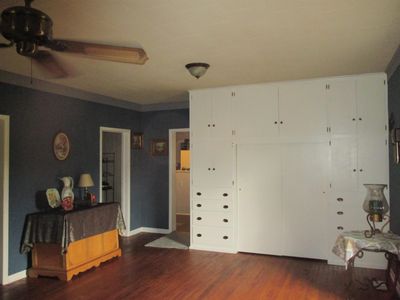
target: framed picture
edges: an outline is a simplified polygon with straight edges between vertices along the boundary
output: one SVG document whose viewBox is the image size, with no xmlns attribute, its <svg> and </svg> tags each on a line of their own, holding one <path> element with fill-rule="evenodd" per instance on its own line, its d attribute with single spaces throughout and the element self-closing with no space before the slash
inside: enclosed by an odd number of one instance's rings
<svg viewBox="0 0 400 300">
<path fill-rule="evenodd" d="M 154 156 L 161 156 L 168 155 L 168 141 L 165 139 L 153 139 L 151 145 L 151 154 Z"/>
<path fill-rule="evenodd" d="M 139 132 L 133 132 L 132 139 L 132 149 L 134 149 L 138 150 L 143 149 L 143 133 Z"/>
<path fill-rule="evenodd" d="M 55 157 L 59 160 L 63 160 L 67 159 L 68 156 L 70 151 L 70 143 L 68 137 L 65 133 L 61 132 L 57 133 L 53 141 L 53 150 Z"/>
</svg>

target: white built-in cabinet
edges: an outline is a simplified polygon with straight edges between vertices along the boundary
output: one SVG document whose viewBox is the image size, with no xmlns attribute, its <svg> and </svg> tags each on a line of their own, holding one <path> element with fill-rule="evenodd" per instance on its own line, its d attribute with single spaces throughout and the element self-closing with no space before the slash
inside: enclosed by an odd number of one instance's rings
<svg viewBox="0 0 400 300">
<path fill-rule="evenodd" d="M 325 259 L 332 263 L 339 263 L 330 253 L 338 233 L 347 230 L 367 229 L 362 204 L 365 194 L 364 183 L 379 183 L 388 184 L 387 103 L 386 75 L 380 73 L 362 75 L 288 82 L 228 87 L 190 91 L 190 119 L 192 152 L 191 161 L 191 210 L 192 214 L 191 248 L 231 252 L 239 251 L 256 253 Z M 381 267 L 382 261 L 378 256 L 365 261 L 372 267 Z"/>
</svg>

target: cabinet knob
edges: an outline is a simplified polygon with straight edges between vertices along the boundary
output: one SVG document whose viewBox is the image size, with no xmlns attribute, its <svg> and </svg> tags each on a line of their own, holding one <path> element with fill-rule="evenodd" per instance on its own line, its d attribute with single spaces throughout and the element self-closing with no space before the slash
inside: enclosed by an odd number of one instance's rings
<svg viewBox="0 0 400 300">
<path fill-rule="evenodd" d="M 352 121 L 356 121 L 356 118 L 352 118 Z"/>
<path fill-rule="evenodd" d="M 356 172 L 358 170 L 354 169 L 353 168 L 353 172 Z"/>
<path fill-rule="evenodd" d="M 341 226 L 337 226 L 338 231 L 339 230 L 343 230 L 344 228 Z"/>
<path fill-rule="evenodd" d="M 228 195 L 228 193 L 223 193 L 223 197 L 227 197 Z"/>
<path fill-rule="evenodd" d="M 278 124 L 277 120 L 276 122 L 275 120 L 274 124 Z"/>
<path fill-rule="evenodd" d="M 197 237 L 201 237 L 203 235 L 201 234 L 197 234 Z"/>
<path fill-rule="evenodd" d="M 343 198 L 337 198 L 338 203 L 339 202 L 343 202 Z"/>
<path fill-rule="evenodd" d="M 230 207 L 227 205 L 223 205 L 224 210 L 225 209 L 228 209 Z"/>
<path fill-rule="evenodd" d="M 223 239 L 226 240 L 228 239 L 228 236 L 223 236 Z"/>
<path fill-rule="evenodd" d="M 343 215 L 343 211 L 338 211 L 337 214 L 339 215 Z"/>
<path fill-rule="evenodd" d="M 203 206 L 200 204 L 195 205 L 198 207 L 199 207 Z"/>
<path fill-rule="evenodd" d="M 283 121 L 280 121 L 280 124 L 283 124 Z"/>
<path fill-rule="evenodd" d="M 212 168 L 208 168 L 209 172 L 211 169 Z"/>
<path fill-rule="evenodd" d="M 213 124 L 212 127 L 215 127 L 215 124 Z"/>
<path fill-rule="evenodd" d="M 201 196 L 203 194 L 201 192 L 197 192 L 196 194 L 197 196 Z"/>
<path fill-rule="evenodd" d="M 362 121 L 362 118 L 360 116 L 359 120 Z"/>
<path fill-rule="evenodd" d="M 201 217 L 197 217 L 197 220 L 202 220 L 202 218 Z"/>
<path fill-rule="evenodd" d="M 213 171 L 215 171 L 215 168 L 212 168 Z"/>
<path fill-rule="evenodd" d="M 225 223 L 228 223 L 228 219 L 223 219 L 224 224 Z"/>
<path fill-rule="evenodd" d="M 363 169 L 358 170 L 361 172 L 363 172 Z"/>
<path fill-rule="evenodd" d="M 210 123 L 209 125 L 208 123 L 208 127 L 211 127 Z"/>
</svg>

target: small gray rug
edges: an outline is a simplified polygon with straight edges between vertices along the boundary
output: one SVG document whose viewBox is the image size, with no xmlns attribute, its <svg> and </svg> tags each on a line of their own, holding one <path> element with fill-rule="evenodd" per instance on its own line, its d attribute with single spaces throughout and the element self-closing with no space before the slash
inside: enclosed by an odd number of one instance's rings
<svg viewBox="0 0 400 300">
<path fill-rule="evenodd" d="M 179 249 L 183 249 L 186 250 L 190 244 L 190 234 L 185 232 L 172 232 L 171 234 L 164 236 L 153 241 L 145 245 L 145 247 L 167 248 Z"/>
</svg>

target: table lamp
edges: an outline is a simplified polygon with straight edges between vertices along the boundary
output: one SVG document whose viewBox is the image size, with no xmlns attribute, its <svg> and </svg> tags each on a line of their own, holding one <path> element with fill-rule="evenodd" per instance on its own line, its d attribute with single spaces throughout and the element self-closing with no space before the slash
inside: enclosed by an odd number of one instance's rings
<svg viewBox="0 0 400 300">
<path fill-rule="evenodd" d="M 373 236 L 377 233 L 382 233 L 383 229 L 389 222 L 389 218 L 386 214 L 389 210 L 389 206 L 384 194 L 384 189 L 388 186 L 385 184 L 364 184 L 367 190 L 367 194 L 363 204 L 363 208 L 366 213 L 367 211 L 367 221 L 371 229 L 364 232 L 365 237 L 369 238 Z M 380 230 L 375 227 L 375 223 L 385 221 L 383 220 L 387 220 Z"/>
<path fill-rule="evenodd" d="M 80 175 L 80 177 L 79 181 L 78 186 L 84 189 L 84 199 L 88 199 L 88 188 L 94 186 L 94 183 L 92 179 L 90 174 L 88 173 L 84 173 Z"/>
</svg>

